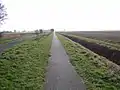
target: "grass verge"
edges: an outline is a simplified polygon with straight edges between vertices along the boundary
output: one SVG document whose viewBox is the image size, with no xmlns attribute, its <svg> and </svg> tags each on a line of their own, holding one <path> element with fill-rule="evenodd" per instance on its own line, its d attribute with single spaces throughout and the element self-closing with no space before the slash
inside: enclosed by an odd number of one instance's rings
<svg viewBox="0 0 120 90">
<path fill-rule="evenodd" d="M 86 83 L 87 90 L 120 90 L 120 67 L 113 63 L 109 61 L 105 58 L 98 55 L 94 53 L 80 45 L 76 43 L 71 41 L 70 39 L 66 38 L 65 37 L 58 34 L 57 35 L 64 47 L 70 58 L 70 60 L 72 64 L 76 70 L 79 75 L 83 78 L 85 85 Z"/>
<path fill-rule="evenodd" d="M 45 74 L 46 70 L 45 69 L 47 65 L 49 56 L 49 51 L 51 44 L 52 38 L 52 34 L 48 36 L 46 36 L 44 37 L 39 40 L 33 40 L 25 41 L 25 42 L 18 45 L 10 49 L 9 49 L 3 53 L 2 54 L 0 57 L 0 90 L 43 90 L 43 86 L 45 78 Z"/>
</svg>

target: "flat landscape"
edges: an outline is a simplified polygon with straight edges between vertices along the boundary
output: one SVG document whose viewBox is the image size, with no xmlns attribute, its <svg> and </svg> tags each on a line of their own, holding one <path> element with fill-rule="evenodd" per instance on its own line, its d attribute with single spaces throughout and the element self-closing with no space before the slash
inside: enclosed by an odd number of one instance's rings
<svg viewBox="0 0 120 90">
<path fill-rule="evenodd" d="M 120 90 L 120 46 L 118 36 L 112 35 L 112 33 L 108 36 L 109 32 L 95 32 L 91 31 L 87 32 L 58 32 L 56 33 L 52 31 L 51 32 L 44 34 L 46 33 L 37 34 L 31 35 L 33 34 L 26 34 L 19 38 L 15 40 L 9 40 L 5 42 L 1 38 L 0 51 L 0 90 Z M 107 37 L 112 37 L 112 39 L 107 39 L 109 38 Z M 118 34 L 118 31 L 113 34 Z M 103 35 L 105 37 L 102 37 L 102 33 Z M 118 38 L 115 40 L 113 39 Z"/>
<path fill-rule="evenodd" d="M 79 43 L 85 47 L 98 54 L 105 57 L 110 60 L 119 65 L 120 65 L 120 59 L 119 61 L 120 55 L 120 44 L 118 43 L 109 42 L 102 40 L 91 38 L 90 38 L 86 36 L 86 37 L 80 34 L 79 33 L 81 32 L 66 32 L 61 34 L 63 34 L 63 35 L 73 40 L 74 41 Z M 96 35 L 94 31 L 95 36 L 94 34 L 93 36 L 95 37 Z M 90 32 L 86 32 L 88 35 L 89 33 Z M 100 32 L 100 33 L 104 33 L 102 32 L 104 31 Z M 90 35 L 92 32 L 91 30 Z M 85 31 L 84 33 L 85 35 Z M 77 33 L 77 35 L 75 34 Z M 108 32 L 107 34 L 109 34 Z M 101 36 L 102 38 L 102 35 Z"/>
<path fill-rule="evenodd" d="M 0 0 L 0 90 L 120 90 L 120 11 L 120 0 Z"/>
<path fill-rule="evenodd" d="M 87 38 L 92 38 L 102 40 L 106 41 L 104 40 L 109 41 L 118 42 L 119 44 L 120 40 L 120 31 L 74 31 L 72 32 L 67 32 L 67 33 L 76 35 L 80 36 L 89 37 Z"/>
</svg>

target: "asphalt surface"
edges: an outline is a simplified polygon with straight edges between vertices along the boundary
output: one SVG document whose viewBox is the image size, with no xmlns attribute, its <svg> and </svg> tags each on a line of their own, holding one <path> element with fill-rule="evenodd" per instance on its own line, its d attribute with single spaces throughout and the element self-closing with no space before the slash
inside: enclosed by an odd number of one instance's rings
<svg viewBox="0 0 120 90">
<path fill-rule="evenodd" d="M 64 49 L 62 45 L 55 34 L 54 33 L 51 49 L 51 57 L 49 61 L 48 71 L 46 77 L 46 79 L 45 90 L 86 90 L 85 85 L 84 85 L 82 80 L 77 74 L 70 62 L 69 63 L 69 58 Z"/>
</svg>

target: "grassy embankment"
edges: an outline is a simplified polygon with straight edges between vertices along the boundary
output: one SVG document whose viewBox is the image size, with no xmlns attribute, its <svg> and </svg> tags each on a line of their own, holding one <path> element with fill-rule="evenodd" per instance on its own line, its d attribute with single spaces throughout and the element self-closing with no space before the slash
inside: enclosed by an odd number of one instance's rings
<svg viewBox="0 0 120 90">
<path fill-rule="evenodd" d="M 86 40 L 85 41 L 94 43 L 107 47 L 111 49 L 118 50 L 120 51 L 120 44 L 118 43 L 110 43 L 108 40 L 108 43 L 106 39 L 106 41 L 102 40 L 99 40 L 85 37 L 76 35 L 71 35 L 73 34 L 69 35 L 70 36 L 78 38 L 82 40 Z"/>
<path fill-rule="evenodd" d="M 3 53 L 2 54 L 0 57 L 0 90 L 43 90 L 43 86 L 45 78 L 45 74 L 46 70 L 45 69 L 47 65 L 49 56 L 49 50 L 51 45 L 52 35 L 52 34 L 48 36 L 44 36 L 43 38 L 35 40 L 32 40 L 26 41 L 10 49 L 9 49 Z"/>
<path fill-rule="evenodd" d="M 70 58 L 70 60 L 72 64 L 76 70 L 78 74 L 82 77 L 86 85 L 87 89 L 88 90 L 120 90 L 120 67 L 109 61 L 105 58 L 98 55 L 94 53 L 80 45 L 76 43 L 71 41 L 71 40 L 64 37 L 65 36 L 57 35 L 58 36 L 60 40 L 67 52 Z"/>
</svg>

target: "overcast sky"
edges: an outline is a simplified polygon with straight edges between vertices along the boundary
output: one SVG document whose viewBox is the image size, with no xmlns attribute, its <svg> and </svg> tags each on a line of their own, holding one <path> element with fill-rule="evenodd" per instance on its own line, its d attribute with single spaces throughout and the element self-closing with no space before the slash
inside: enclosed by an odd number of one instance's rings
<svg viewBox="0 0 120 90">
<path fill-rule="evenodd" d="M 6 24 L 1 28 L 6 29 L 12 30 L 14 29 L 21 30 L 21 31 L 25 29 L 26 30 L 30 30 L 34 29 L 41 28 L 45 29 L 54 28 L 57 30 L 64 30 L 62 29 L 71 30 L 117 30 L 119 29 L 120 31 L 120 0 L 5 0 L 2 2 L 4 2 L 7 9 L 8 14 L 8 18 L 9 18 L 6 22 Z"/>
</svg>

